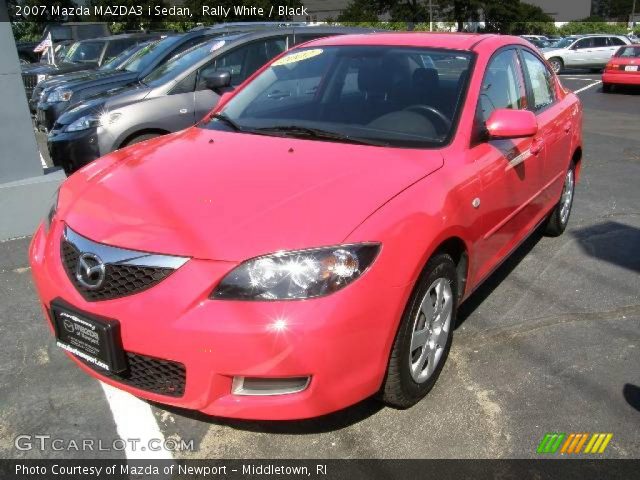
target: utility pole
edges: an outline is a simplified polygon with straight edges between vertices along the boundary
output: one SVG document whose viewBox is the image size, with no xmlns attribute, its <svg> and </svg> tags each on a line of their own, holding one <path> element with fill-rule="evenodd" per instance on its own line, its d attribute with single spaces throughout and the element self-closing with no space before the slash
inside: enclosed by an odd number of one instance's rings
<svg viewBox="0 0 640 480">
<path fill-rule="evenodd" d="M 631 25 L 632 29 L 635 28 L 635 16 L 636 0 L 633 0 L 632 6 L 631 21 Z"/>
<path fill-rule="evenodd" d="M 429 0 L 429 20 L 430 18 L 429 27 L 429 31 L 432 32 L 433 30 L 433 25 L 432 6 L 432 0 Z M 634 7 L 635 5 L 635 0 L 634 1 Z"/>
</svg>

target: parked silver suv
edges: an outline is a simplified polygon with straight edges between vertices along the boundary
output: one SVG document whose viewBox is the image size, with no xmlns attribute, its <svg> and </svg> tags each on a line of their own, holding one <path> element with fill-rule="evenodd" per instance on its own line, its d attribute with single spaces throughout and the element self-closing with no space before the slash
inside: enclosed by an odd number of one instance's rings
<svg viewBox="0 0 640 480">
<path fill-rule="evenodd" d="M 557 43 L 554 47 L 542 50 L 544 56 L 549 62 L 555 73 L 559 73 L 566 68 L 587 69 L 599 70 L 605 67 L 607 63 L 620 46 L 626 45 L 631 43 L 627 37 L 622 35 L 589 35 L 578 37 L 568 37 Z"/>
</svg>

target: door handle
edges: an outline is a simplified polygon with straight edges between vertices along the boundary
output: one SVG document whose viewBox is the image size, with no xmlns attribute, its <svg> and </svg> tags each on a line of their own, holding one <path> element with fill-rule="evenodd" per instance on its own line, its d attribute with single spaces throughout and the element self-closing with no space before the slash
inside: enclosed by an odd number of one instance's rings
<svg viewBox="0 0 640 480">
<path fill-rule="evenodd" d="M 183 108 L 179 110 L 179 114 L 183 115 L 187 113 L 189 109 Z"/>
<path fill-rule="evenodd" d="M 531 145 L 530 149 L 530 153 L 533 155 L 538 155 L 542 149 L 544 145 L 544 141 L 540 139 L 534 139 Z"/>
</svg>

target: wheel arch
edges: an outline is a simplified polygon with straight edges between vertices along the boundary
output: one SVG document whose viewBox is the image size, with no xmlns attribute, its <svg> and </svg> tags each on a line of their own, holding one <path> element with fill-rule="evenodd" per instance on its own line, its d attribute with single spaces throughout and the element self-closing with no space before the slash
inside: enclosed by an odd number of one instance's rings
<svg viewBox="0 0 640 480">
<path fill-rule="evenodd" d="M 576 181 L 579 181 L 580 179 L 582 164 L 583 151 L 581 146 L 577 146 L 574 151 L 572 157 L 572 162 L 574 163 L 575 167 L 575 173 Z"/>
<path fill-rule="evenodd" d="M 165 135 L 172 132 L 164 129 L 149 127 L 150 128 L 145 128 L 133 131 L 134 132 L 128 132 L 124 138 L 119 141 L 117 147 L 118 149 L 122 148 L 127 145 L 130 141 L 139 136 L 143 135 L 152 134 Z"/>
</svg>

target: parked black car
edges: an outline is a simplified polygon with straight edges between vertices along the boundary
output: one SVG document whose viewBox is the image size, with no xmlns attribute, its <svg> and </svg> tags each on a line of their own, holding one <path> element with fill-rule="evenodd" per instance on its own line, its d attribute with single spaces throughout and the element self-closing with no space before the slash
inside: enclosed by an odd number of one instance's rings
<svg viewBox="0 0 640 480">
<path fill-rule="evenodd" d="M 49 152 L 54 165 L 63 166 L 66 172 L 70 173 L 101 156 L 119 148 L 191 126 L 201 119 L 216 105 L 224 91 L 232 90 L 270 60 L 294 45 L 317 38 L 336 35 L 374 32 L 368 29 L 318 26 L 308 27 L 282 28 L 220 36 L 186 50 L 157 68 L 135 85 L 114 90 L 89 98 L 64 112 L 58 119 L 48 137 Z M 273 98 L 285 98 L 287 94 L 275 92 Z"/>
<path fill-rule="evenodd" d="M 102 73 L 96 73 L 83 80 L 68 82 L 50 92 L 46 97 L 42 97 L 37 109 L 37 125 L 40 130 L 49 130 L 64 110 L 88 97 L 122 86 L 135 83 L 147 75 L 157 67 L 179 53 L 210 38 L 230 33 L 265 29 L 274 27 L 266 24 L 235 24 L 229 23 L 206 28 L 199 28 L 183 34 L 172 34 L 150 45 L 134 55 L 117 70 L 106 75 Z"/>
<path fill-rule="evenodd" d="M 54 65 L 41 63 L 33 65 L 25 65 L 22 69 L 22 76 L 28 99 L 30 98 L 36 85 L 40 82 L 54 76 L 82 70 L 95 69 L 114 58 L 123 51 L 132 45 L 145 41 L 151 38 L 150 34 L 143 33 L 141 34 L 125 34 L 80 41 L 73 44 L 66 53 L 62 61 Z"/>
<path fill-rule="evenodd" d="M 33 90 L 31 98 L 29 100 L 29 107 L 32 114 L 36 113 L 38 104 L 42 96 L 49 93 L 51 90 L 68 82 L 76 81 L 80 81 L 88 78 L 95 73 L 101 72 L 106 74 L 113 72 L 120 68 L 130 57 L 157 39 L 152 36 L 149 40 L 133 45 L 128 48 L 114 58 L 103 64 L 98 68 L 94 70 L 83 70 L 60 75 L 53 76 L 46 80 L 39 82 Z"/>
<path fill-rule="evenodd" d="M 19 57 L 22 63 L 30 63 L 39 62 L 41 54 L 33 51 L 36 46 L 51 33 L 53 43 L 55 45 L 61 42 L 70 42 L 107 36 L 111 34 L 107 22 L 68 22 L 60 24 L 50 24 L 46 26 L 41 40 L 34 42 L 19 42 L 16 44 Z"/>
</svg>

